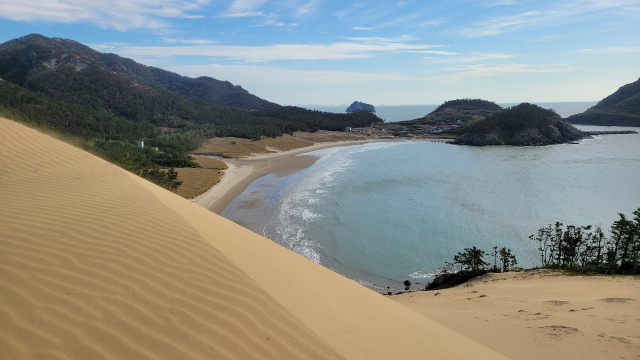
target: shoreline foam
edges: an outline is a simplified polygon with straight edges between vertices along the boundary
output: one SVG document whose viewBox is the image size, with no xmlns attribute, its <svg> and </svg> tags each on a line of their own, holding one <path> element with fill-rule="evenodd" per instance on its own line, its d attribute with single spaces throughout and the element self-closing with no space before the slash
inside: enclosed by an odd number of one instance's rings
<svg viewBox="0 0 640 360">
<path fill-rule="evenodd" d="M 256 180 L 264 176 L 271 174 L 286 175 L 301 171 L 313 165 L 319 158 L 315 156 L 302 155 L 309 152 L 333 147 L 357 145 L 374 142 L 393 141 L 389 140 L 371 139 L 373 140 L 342 141 L 319 143 L 306 147 L 276 153 L 255 155 L 246 158 L 230 159 L 220 159 L 230 167 L 225 171 L 225 175 L 220 182 L 192 201 L 197 204 L 217 214 L 221 214 L 237 196 Z"/>
</svg>

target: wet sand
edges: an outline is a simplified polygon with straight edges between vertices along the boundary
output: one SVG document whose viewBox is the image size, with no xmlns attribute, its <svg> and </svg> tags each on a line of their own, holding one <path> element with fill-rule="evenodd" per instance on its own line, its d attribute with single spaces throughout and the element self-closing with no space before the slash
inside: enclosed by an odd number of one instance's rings
<svg viewBox="0 0 640 360">
<path fill-rule="evenodd" d="M 319 158 L 315 156 L 301 155 L 312 151 L 333 147 L 363 144 L 378 141 L 390 141 L 388 140 L 366 140 L 362 141 L 345 141 L 318 143 L 311 146 L 282 152 L 268 154 L 256 155 L 250 157 L 237 159 L 222 159 L 230 168 L 225 171 L 225 175 L 221 182 L 214 186 L 204 194 L 193 200 L 193 202 L 217 214 L 221 214 L 235 198 L 243 192 L 254 181 L 266 175 L 273 174 L 280 176 L 290 175 L 307 168 L 314 164 Z"/>
</svg>

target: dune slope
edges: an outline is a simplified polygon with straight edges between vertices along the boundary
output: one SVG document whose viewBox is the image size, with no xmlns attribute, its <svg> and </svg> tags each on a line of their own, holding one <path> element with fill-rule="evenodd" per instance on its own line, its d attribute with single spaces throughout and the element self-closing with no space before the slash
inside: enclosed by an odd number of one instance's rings
<svg viewBox="0 0 640 360">
<path fill-rule="evenodd" d="M 387 358 L 402 356 L 439 359 L 500 358 L 498 354 L 392 301 L 370 291 L 180 197 L 78 149 L 9 120 L 0 119 L 0 303 L 0 358 L 138 358 L 294 359 Z"/>
</svg>

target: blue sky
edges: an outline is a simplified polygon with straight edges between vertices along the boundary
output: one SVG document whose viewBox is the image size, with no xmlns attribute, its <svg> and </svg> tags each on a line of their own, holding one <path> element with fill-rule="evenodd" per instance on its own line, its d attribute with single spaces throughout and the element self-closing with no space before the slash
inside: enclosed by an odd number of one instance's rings
<svg viewBox="0 0 640 360">
<path fill-rule="evenodd" d="M 110 52 L 191 77 L 208 76 L 232 82 L 265 99 L 285 105 L 342 105 L 357 100 L 377 105 L 438 104 L 454 98 L 481 98 L 502 103 L 572 101 L 597 101 L 640 77 L 640 1 L 620 0 L 525 1 L 515 0 L 478 1 L 474 0 L 443 1 L 221 0 L 1 0 L 0 5 L 0 42 L 33 33 L 76 40 L 103 52 Z"/>
</svg>

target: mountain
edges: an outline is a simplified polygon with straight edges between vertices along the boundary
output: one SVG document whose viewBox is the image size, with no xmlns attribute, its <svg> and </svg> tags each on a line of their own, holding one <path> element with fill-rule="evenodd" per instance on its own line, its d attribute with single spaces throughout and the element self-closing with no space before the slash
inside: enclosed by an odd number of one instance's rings
<svg viewBox="0 0 640 360">
<path fill-rule="evenodd" d="M 112 54 L 103 54 L 75 41 L 46 37 L 34 34 L 0 44 L 0 115 L 18 121 L 59 134 L 97 155 L 124 168 L 154 181 L 159 176 L 170 173 L 160 171 L 161 168 L 198 166 L 188 154 L 199 147 L 205 139 L 216 137 L 237 137 L 257 140 L 266 137 L 274 137 L 296 131 L 341 130 L 348 126 L 367 126 L 382 121 L 372 113 L 333 114 L 274 104 L 254 96 L 239 86 L 206 77 L 193 79 L 160 69 L 139 64 L 132 60 Z M 149 147 L 137 148 L 138 141 L 143 141 Z"/>
<path fill-rule="evenodd" d="M 355 112 L 364 111 L 375 113 L 375 107 L 372 105 L 357 101 L 354 101 L 346 110 L 347 113 L 351 113 Z"/>
<path fill-rule="evenodd" d="M 524 103 L 493 114 L 485 119 L 471 122 L 459 130 L 464 134 L 453 140 L 454 144 L 479 146 L 496 145 L 532 146 L 568 143 L 590 136 L 582 132 L 563 120 L 559 115 L 554 112 L 529 103 Z"/>
<path fill-rule="evenodd" d="M 157 68 L 143 65 L 132 60 L 108 53 L 101 53 L 73 40 L 46 37 L 38 34 L 32 34 L 0 44 L 0 77 L 25 88 L 58 98 L 69 100 L 84 100 L 87 96 L 96 97 L 105 102 L 107 97 L 126 102 L 140 96 L 154 96 L 164 89 L 194 99 L 203 100 L 215 104 L 253 110 L 270 108 L 279 106 L 251 94 L 240 86 L 236 86 L 226 81 L 221 81 L 208 77 L 190 78 Z"/>
<path fill-rule="evenodd" d="M 567 121 L 576 124 L 606 125 L 613 126 L 640 126 L 640 78 L 637 81 L 620 87 L 616 92 L 602 100 L 600 102 L 583 113 L 574 115 L 567 118 Z"/>
</svg>

